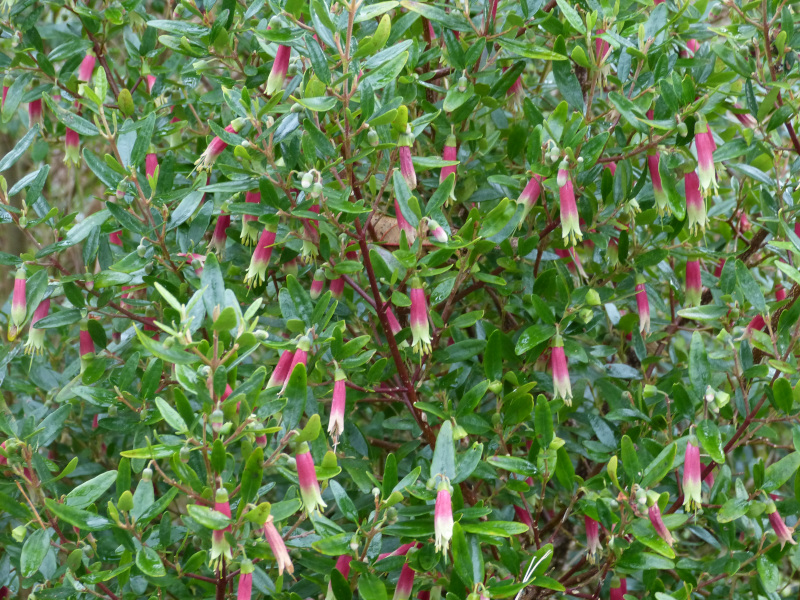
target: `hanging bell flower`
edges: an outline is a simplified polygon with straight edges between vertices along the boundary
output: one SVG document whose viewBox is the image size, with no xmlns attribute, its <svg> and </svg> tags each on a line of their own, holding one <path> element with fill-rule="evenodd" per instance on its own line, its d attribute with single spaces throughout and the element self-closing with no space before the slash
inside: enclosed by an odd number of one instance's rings
<svg viewBox="0 0 800 600">
<path fill-rule="evenodd" d="M 279 45 L 276 54 L 271 71 L 268 77 L 266 92 L 270 97 L 283 88 L 287 76 L 291 53 L 291 49 L 289 46 Z"/>
<path fill-rule="evenodd" d="M 222 529 L 215 529 L 212 534 L 212 544 L 210 556 L 210 565 L 216 565 L 223 557 L 229 561 L 232 559 L 230 546 L 224 534 L 232 529 L 229 525 Z M 222 514 L 230 519 L 232 515 L 230 508 L 228 492 L 222 487 L 215 492 L 215 499 L 214 510 Z"/>
<path fill-rule="evenodd" d="M 334 376 L 334 384 L 330 418 L 327 432 L 337 441 L 339 436 L 343 433 L 344 425 L 344 419 L 346 404 L 346 376 L 342 369 L 337 367 Z"/>
<path fill-rule="evenodd" d="M 401 134 L 398 141 L 398 149 L 401 174 L 410 190 L 414 190 L 417 185 L 417 179 L 414 166 L 412 161 L 411 150 L 413 143 L 413 138 L 410 132 L 410 127 L 408 127 L 406 133 Z"/>
<path fill-rule="evenodd" d="M 259 236 L 259 231 L 257 225 L 258 221 L 258 217 L 254 215 L 244 214 L 242 218 L 242 223 L 241 242 L 245 245 L 251 245 L 255 243 Z M 248 191 L 245 196 L 245 203 L 260 205 L 261 197 L 260 192 L 256 191 Z"/>
<path fill-rule="evenodd" d="M 635 279 L 636 283 L 635 289 L 636 293 L 636 299 L 639 316 L 639 330 L 641 335 L 646 336 L 650 330 L 650 309 L 649 300 L 645 286 L 645 279 L 641 274 L 637 274 Z"/>
<path fill-rule="evenodd" d="M 281 355 L 277 364 L 271 375 L 266 387 L 266 389 L 285 385 L 290 372 L 289 370 L 294 358 L 294 351 L 290 350 L 284 350 Z"/>
<path fill-rule="evenodd" d="M 327 506 L 321 496 L 320 488 L 316 473 L 314 462 L 309 450 L 307 443 L 303 442 L 300 446 L 296 455 L 296 463 L 301 496 L 305 512 L 309 516 L 314 512 Z"/>
<path fill-rule="evenodd" d="M 270 513 L 264 526 L 264 534 L 266 539 L 269 544 L 278 566 L 279 576 L 285 571 L 291 574 L 294 572 L 294 567 L 291 559 L 283 539 L 274 524 L 272 515 Z"/>
<path fill-rule="evenodd" d="M 542 185 L 541 187 L 542 178 L 539 174 L 534 174 L 529 181 L 516 201 L 517 203 L 523 205 L 523 210 L 522 221 L 524 221 L 537 201 L 541 193 Z"/>
<path fill-rule="evenodd" d="M 563 346 L 563 340 L 560 334 L 556 334 L 554 338 L 553 345 L 551 349 L 551 365 L 553 376 L 553 382 L 554 394 L 556 398 L 562 398 L 567 406 L 572 406 L 572 395 L 570 379 L 567 363 Z"/>
<path fill-rule="evenodd" d="M 45 330 L 36 327 L 37 322 L 48 315 L 50 307 L 50 299 L 48 298 L 40 302 L 33 315 L 31 321 L 28 339 L 25 346 L 24 354 L 41 354 L 44 348 L 45 334 Z"/>
<path fill-rule="evenodd" d="M 428 312 L 426 297 L 420 279 L 415 276 L 411 282 L 410 298 L 411 302 L 410 317 L 410 324 L 412 335 L 412 347 L 414 351 L 423 354 L 427 354 L 431 352 L 431 338 L 429 329 Z"/>
<path fill-rule="evenodd" d="M 8 335 L 9 341 L 13 341 L 17 336 L 25 320 L 27 313 L 26 291 L 27 277 L 25 267 L 21 267 L 16 271 L 15 275 L 11 306 Z"/>
<path fill-rule="evenodd" d="M 446 554 L 452 537 L 453 531 L 452 501 L 450 487 L 448 483 L 442 481 L 438 487 L 437 495 L 435 503 L 434 516 L 435 542 L 435 552 L 441 551 Z"/>
<path fill-rule="evenodd" d="M 563 161 L 558 171 L 557 183 L 559 187 L 560 207 L 562 234 L 565 244 L 575 246 L 577 242 L 582 240 L 582 236 L 573 185 L 566 167 L 566 162 Z"/>
<path fill-rule="evenodd" d="M 590 563 L 594 564 L 597 556 L 601 549 L 601 546 L 599 538 L 599 523 L 588 515 L 584 515 L 584 521 L 586 536 L 586 546 Z"/>
<path fill-rule="evenodd" d="M 702 289 L 700 263 L 698 259 L 687 261 L 686 267 L 685 292 L 687 304 L 693 306 L 699 306 L 701 302 Z"/>
<path fill-rule="evenodd" d="M 700 453 L 696 438 L 692 434 L 686 446 L 684 462 L 683 491 L 684 495 L 684 505 L 687 510 L 696 510 L 701 507 L 702 502 L 701 489 L 701 470 Z"/>
</svg>

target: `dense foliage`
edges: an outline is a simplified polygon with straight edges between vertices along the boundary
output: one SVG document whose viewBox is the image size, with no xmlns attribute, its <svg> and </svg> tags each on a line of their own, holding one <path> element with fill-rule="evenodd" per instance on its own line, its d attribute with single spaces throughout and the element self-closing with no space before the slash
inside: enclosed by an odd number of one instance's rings
<svg viewBox="0 0 800 600">
<path fill-rule="evenodd" d="M 0 598 L 285 598 L 454 600 L 635 597 L 668 600 L 789 596 L 800 592 L 800 559 L 792 528 L 797 521 L 800 455 L 798 370 L 800 220 L 800 142 L 795 134 L 800 20 L 791 1 L 481 0 L 445 3 L 410 0 L 150 0 L 4 0 L 1 15 L 2 131 L 11 144 L 0 153 L 0 266 L 8 299 L 0 317 L 6 336 L 0 352 Z"/>
</svg>

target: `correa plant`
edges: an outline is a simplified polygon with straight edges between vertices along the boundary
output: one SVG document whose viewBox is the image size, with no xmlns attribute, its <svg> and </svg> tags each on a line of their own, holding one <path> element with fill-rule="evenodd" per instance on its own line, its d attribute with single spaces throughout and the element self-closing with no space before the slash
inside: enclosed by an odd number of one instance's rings
<svg viewBox="0 0 800 600">
<path fill-rule="evenodd" d="M 795 596 L 800 592 L 800 557 L 794 537 L 800 486 L 800 390 L 797 369 L 800 305 L 797 118 L 800 26 L 793 0 L 578 0 L 467 0 L 445 3 L 414 0 L 120 0 L 4 0 L 1 13 L 2 133 L 11 142 L 0 155 L 4 343 L 0 349 L 0 598 L 107 600 L 207 598 L 365 600 L 607 599 L 697 600 Z"/>
</svg>

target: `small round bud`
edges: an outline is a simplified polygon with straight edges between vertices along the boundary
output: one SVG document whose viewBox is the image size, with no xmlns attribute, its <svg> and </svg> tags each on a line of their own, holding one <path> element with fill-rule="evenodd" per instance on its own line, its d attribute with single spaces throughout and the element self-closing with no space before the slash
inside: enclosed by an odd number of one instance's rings
<svg viewBox="0 0 800 600">
<path fill-rule="evenodd" d="M 370 146 L 374 147 L 378 145 L 380 141 L 378 133 L 374 129 L 370 129 L 367 135 L 367 139 Z"/>
<path fill-rule="evenodd" d="M 305 190 L 309 189 L 313 183 L 313 176 L 311 172 L 307 172 L 302 175 L 301 181 L 301 187 Z"/>
<path fill-rule="evenodd" d="M 312 187 L 311 190 L 310 194 L 312 198 L 319 198 L 321 195 L 323 191 L 323 187 L 321 183 L 319 182 L 315 182 Z"/>
<path fill-rule="evenodd" d="M 374 487 L 372 490 L 372 495 L 376 497 L 378 497 L 381 495 L 381 491 L 378 487 Z"/>
<path fill-rule="evenodd" d="M 181 448 L 179 455 L 180 459 L 184 464 L 189 462 L 191 452 L 189 448 L 185 446 Z"/>
<path fill-rule="evenodd" d="M 459 78 L 457 86 L 458 87 L 458 91 L 462 92 L 466 92 L 466 91 L 468 87 L 468 79 L 464 76 L 463 75 Z"/>
<path fill-rule="evenodd" d="M 597 291 L 593 289 L 588 289 L 586 296 L 586 303 L 590 306 L 598 306 L 602 303 L 599 295 Z"/>
<path fill-rule="evenodd" d="M 220 432 L 223 426 L 224 418 L 223 412 L 219 409 L 215 409 L 210 416 L 210 421 L 212 428 L 213 432 Z"/>
<path fill-rule="evenodd" d="M 142 480 L 147 482 L 152 481 L 153 470 L 148 467 L 142 470 Z"/>
<path fill-rule="evenodd" d="M 116 417 L 118 414 L 118 409 L 116 405 L 110 405 L 107 412 L 109 417 Z"/>
<path fill-rule="evenodd" d="M 492 393 L 496 395 L 500 393 L 501 392 L 503 387 L 502 382 L 497 380 L 493 380 L 489 385 L 488 388 Z"/>
<path fill-rule="evenodd" d="M 126 490 L 120 495 L 118 503 L 118 507 L 120 511 L 124 512 L 128 512 L 132 510 L 134 506 L 133 497 L 130 491 Z"/>
<path fill-rule="evenodd" d="M 502 422 L 502 415 L 499 413 L 493 413 L 491 419 L 492 425 L 496 427 L 500 425 Z"/>
<path fill-rule="evenodd" d="M 680 122 L 677 127 L 678 134 L 682 137 L 686 137 L 688 134 L 688 129 L 685 123 L 684 122 Z"/>
<path fill-rule="evenodd" d="M 25 525 L 20 525 L 12 530 L 12 536 L 16 541 L 20 543 L 24 541 L 27 535 L 27 529 Z"/>
</svg>

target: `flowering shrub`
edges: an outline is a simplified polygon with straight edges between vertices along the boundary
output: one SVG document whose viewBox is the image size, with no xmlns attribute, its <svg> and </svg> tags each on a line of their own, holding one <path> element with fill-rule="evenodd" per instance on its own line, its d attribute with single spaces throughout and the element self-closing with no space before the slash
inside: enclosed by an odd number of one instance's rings
<svg viewBox="0 0 800 600">
<path fill-rule="evenodd" d="M 1 17 L 2 131 L 13 143 L 0 154 L 0 225 L 6 249 L 0 256 L 7 298 L 0 319 L 7 336 L 0 350 L 0 598 L 240 598 L 407 600 L 543 599 L 550 597 L 679 600 L 798 594 L 797 523 L 800 455 L 796 348 L 800 333 L 800 230 L 796 230 L 800 145 L 795 130 L 800 29 L 791 2 L 491 1 L 441 3 L 404 0 L 67 2 L 9 0 Z"/>
</svg>

